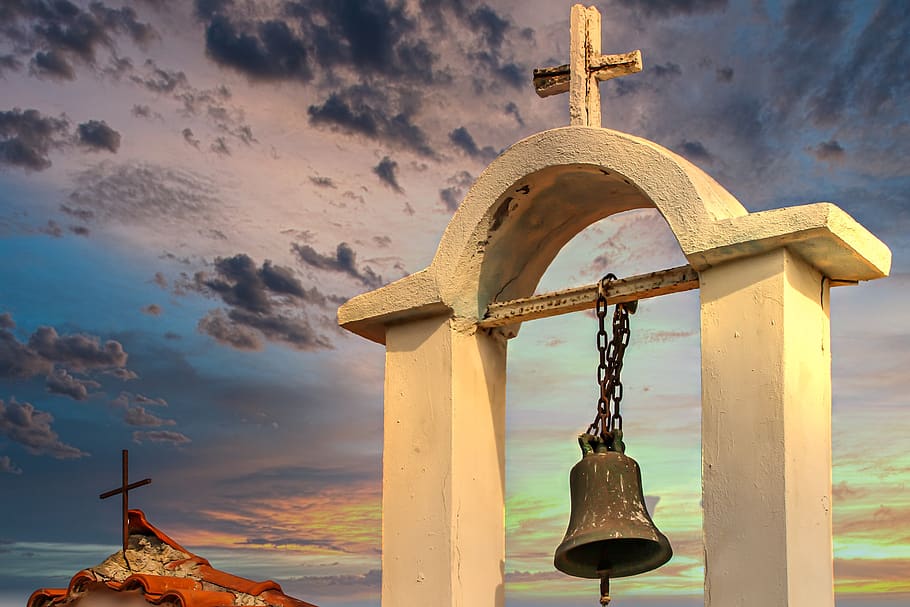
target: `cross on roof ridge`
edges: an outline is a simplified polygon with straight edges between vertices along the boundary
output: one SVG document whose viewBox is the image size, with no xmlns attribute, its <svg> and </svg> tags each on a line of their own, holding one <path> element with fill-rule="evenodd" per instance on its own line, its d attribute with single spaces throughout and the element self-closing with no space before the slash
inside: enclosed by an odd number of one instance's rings
<svg viewBox="0 0 910 607">
<path fill-rule="evenodd" d="M 133 483 L 129 483 L 128 474 L 128 450 L 122 449 L 122 483 L 120 487 L 100 494 L 99 499 L 105 499 L 118 494 L 122 494 L 122 547 L 124 559 L 126 559 L 126 552 L 128 544 L 129 532 L 129 514 L 128 491 L 151 483 L 151 479 L 147 478 Z"/>
</svg>

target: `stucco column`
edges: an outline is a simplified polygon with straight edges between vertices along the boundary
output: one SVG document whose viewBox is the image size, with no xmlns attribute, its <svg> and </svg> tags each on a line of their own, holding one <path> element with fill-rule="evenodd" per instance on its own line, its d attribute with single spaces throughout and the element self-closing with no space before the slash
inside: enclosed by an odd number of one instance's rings
<svg viewBox="0 0 910 607">
<path fill-rule="evenodd" d="M 705 605 L 709 607 L 833 607 L 831 500 L 831 409 L 829 295 L 828 283 L 816 269 L 782 247 L 760 255 L 729 262 L 701 271 L 702 425 L 704 531 L 705 549 Z"/>
<path fill-rule="evenodd" d="M 504 572 L 505 400 L 506 340 L 500 336 L 456 330 L 450 316 L 438 316 L 387 327 L 385 384 L 382 522 L 382 607 L 430 605 L 448 607 L 502 607 L 504 603 Z"/>
</svg>

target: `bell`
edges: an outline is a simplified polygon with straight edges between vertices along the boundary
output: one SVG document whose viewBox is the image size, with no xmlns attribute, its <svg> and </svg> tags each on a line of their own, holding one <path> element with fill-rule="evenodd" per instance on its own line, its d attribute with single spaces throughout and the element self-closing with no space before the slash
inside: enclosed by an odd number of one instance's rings
<svg viewBox="0 0 910 607">
<path fill-rule="evenodd" d="M 636 461 L 623 453 L 624 447 L 620 432 L 615 442 L 617 450 L 609 450 L 604 441 L 589 435 L 581 435 L 578 440 L 582 447 L 583 457 L 570 472 L 571 512 L 568 526 L 564 539 L 555 552 L 554 563 L 556 568 L 569 575 L 585 578 L 599 578 L 605 582 L 610 578 L 629 576 L 653 570 L 667 562 L 672 557 L 672 550 L 668 540 L 655 526 L 646 508 L 642 489 L 640 469 Z"/>
</svg>

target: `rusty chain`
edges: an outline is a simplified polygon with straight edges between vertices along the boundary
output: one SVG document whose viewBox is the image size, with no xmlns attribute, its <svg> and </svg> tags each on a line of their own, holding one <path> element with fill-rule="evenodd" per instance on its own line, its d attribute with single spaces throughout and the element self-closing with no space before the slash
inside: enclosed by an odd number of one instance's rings
<svg viewBox="0 0 910 607">
<path fill-rule="evenodd" d="M 635 310 L 637 302 L 629 304 L 617 303 L 614 308 L 612 323 L 612 340 L 608 340 L 609 336 L 606 329 L 607 303 L 607 292 L 610 285 L 617 277 L 610 272 L 600 280 L 595 310 L 598 321 L 598 329 L 596 341 L 599 355 L 599 362 L 596 375 L 599 391 L 596 416 L 586 433 L 598 437 L 607 442 L 614 429 L 622 431 L 622 418 L 620 407 L 623 394 L 623 388 L 620 376 L 623 363 L 623 357 L 630 338 L 630 329 L 629 314 Z"/>
</svg>

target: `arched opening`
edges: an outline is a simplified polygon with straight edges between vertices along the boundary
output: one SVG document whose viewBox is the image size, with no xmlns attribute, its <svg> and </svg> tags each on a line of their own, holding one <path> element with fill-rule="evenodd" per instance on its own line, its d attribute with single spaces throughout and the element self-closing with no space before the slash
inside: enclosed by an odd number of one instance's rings
<svg viewBox="0 0 910 607">
<path fill-rule="evenodd" d="M 566 530 L 569 510 L 568 472 L 581 456 L 574 438 L 593 420 L 597 393 L 595 371 L 598 360 L 595 344 L 596 320 L 592 310 L 524 323 L 518 336 L 509 342 L 506 400 L 506 604 L 524 604 L 531 599 L 591 601 L 592 583 L 553 572 L 553 552 Z M 628 453 L 641 464 L 646 500 L 655 522 L 675 546 L 673 562 L 643 576 L 614 580 L 614 592 L 625 597 L 661 597 L 700 596 L 703 580 L 701 532 L 699 309 L 697 291 L 644 300 L 631 318 L 632 337 L 623 368 L 623 407 Z M 618 213 L 592 224 L 569 241 L 550 263 L 535 291 L 546 292 L 596 282 L 607 270 L 624 278 L 686 263 L 672 232 L 656 208 L 647 208 Z"/>
</svg>

